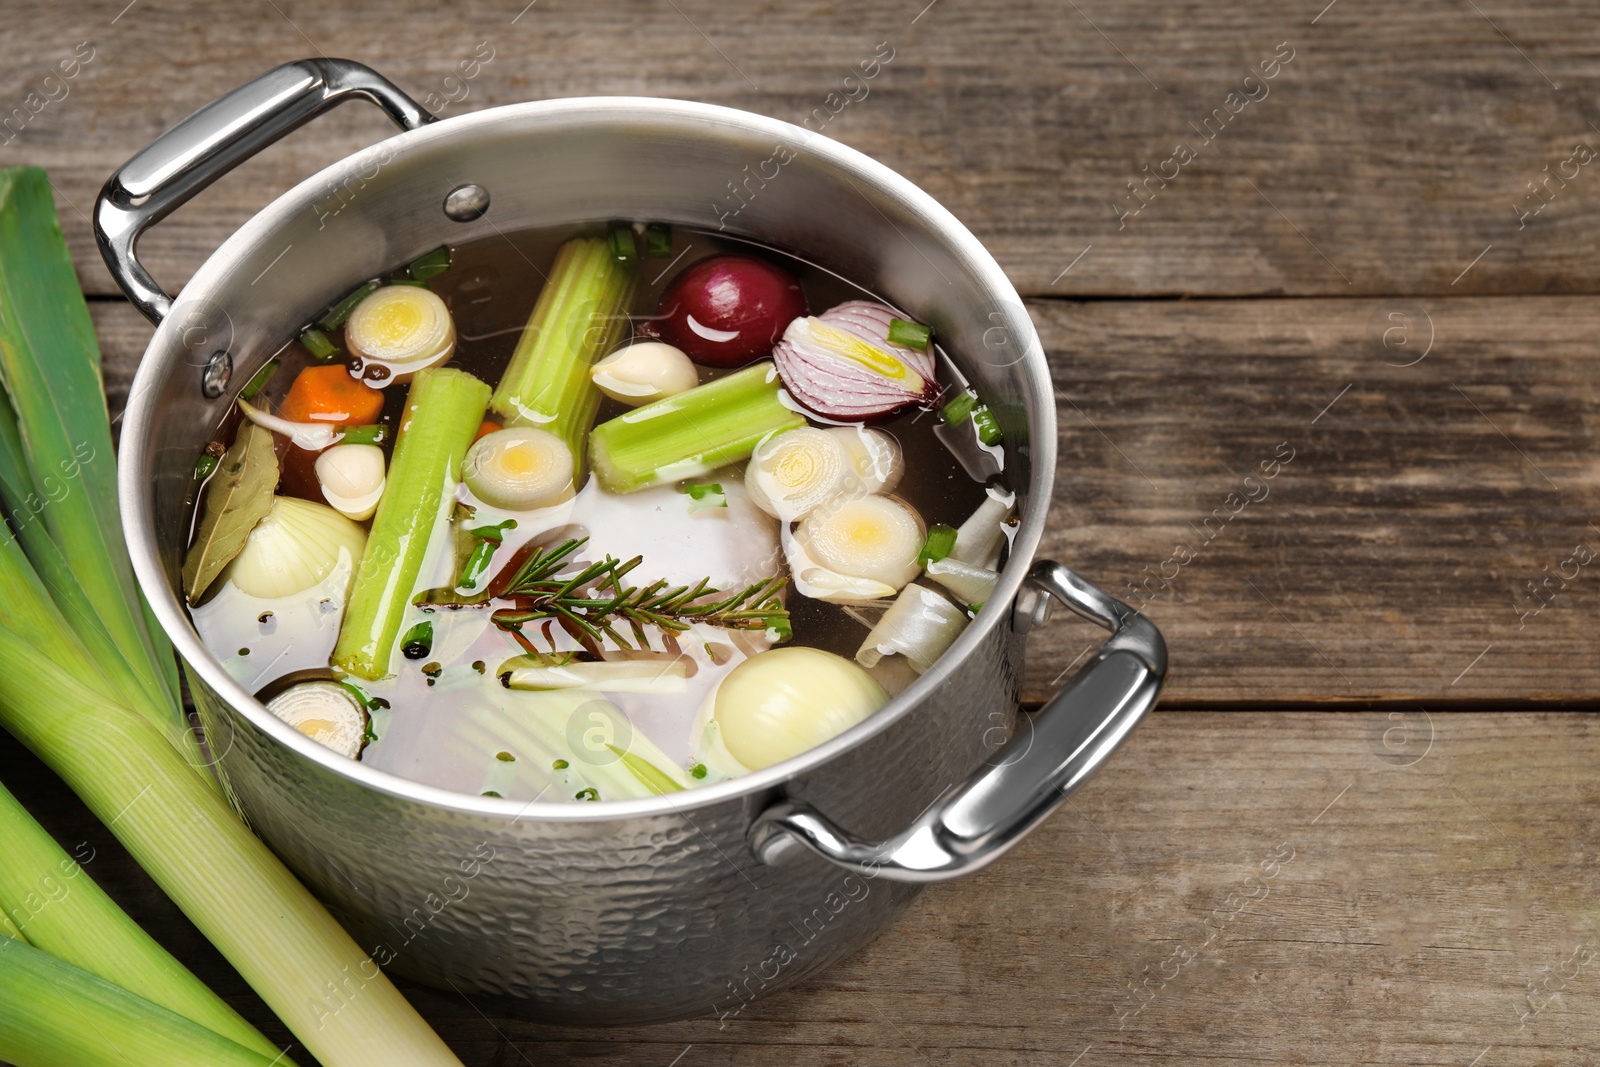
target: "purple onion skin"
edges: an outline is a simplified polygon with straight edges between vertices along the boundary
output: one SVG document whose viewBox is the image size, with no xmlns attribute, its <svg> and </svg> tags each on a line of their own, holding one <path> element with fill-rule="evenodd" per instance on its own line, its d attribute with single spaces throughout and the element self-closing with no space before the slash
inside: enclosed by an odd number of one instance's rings
<svg viewBox="0 0 1600 1067">
<path fill-rule="evenodd" d="M 805 298 L 798 279 L 780 267 L 749 256 L 725 253 L 696 262 L 677 276 L 663 294 L 656 318 L 639 332 L 679 348 L 698 364 L 718 368 L 738 368 L 767 356 L 790 322 L 806 313 Z M 723 338 L 705 336 L 705 332 L 734 335 Z M 697 332 L 690 320 L 703 328 Z"/>
</svg>

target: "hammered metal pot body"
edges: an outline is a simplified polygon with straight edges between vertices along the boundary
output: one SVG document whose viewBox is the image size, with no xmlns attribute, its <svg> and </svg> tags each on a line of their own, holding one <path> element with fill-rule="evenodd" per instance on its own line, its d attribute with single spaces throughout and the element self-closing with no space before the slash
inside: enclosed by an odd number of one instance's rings
<svg viewBox="0 0 1600 1067">
<path fill-rule="evenodd" d="M 924 193 L 866 157 L 794 126 L 731 110 L 672 101 L 598 98 L 502 107 L 397 135 L 321 173 L 273 203 L 231 237 L 194 277 L 156 333 L 132 389 L 121 443 L 124 514 L 137 573 L 158 617 L 181 651 L 221 779 L 245 818 L 389 970 L 447 989 L 515 997 L 527 1016 L 593 1024 L 734 1014 L 757 995 L 789 985 L 863 945 L 896 919 L 917 887 L 840 869 L 798 848 L 764 864 L 745 843 L 752 820 L 777 799 L 802 799 L 863 836 L 894 834 L 986 759 L 1011 732 L 1022 649 L 1010 613 L 1040 536 L 1054 462 L 1054 410 L 1041 351 L 1017 295 L 975 239 Z M 526 803 L 452 794 L 385 775 L 330 754 L 269 715 L 202 647 L 175 592 L 191 502 L 193 464 L 238 389 L 294 329 L 355 283 L 438 246 L 525 228 L 613 218 L 657 220 L 758 241 L 796 254 L 872 289 L 933 326 L 961 369 L 997 412 L 1008 441 L 1008 482 L 1019 491 L 1022 522 L 997 594 L 937 667 L 872 719 L 806 755 L 743 779 L 665 798 L 595 804 Z M 448 193 L 472 182 L 491 194 L 488 214 L 462 224 L 441 210 Z M 204 395 L 222 360 L 231 361 L 231 386 L 214 399 Z"/>
</svg>

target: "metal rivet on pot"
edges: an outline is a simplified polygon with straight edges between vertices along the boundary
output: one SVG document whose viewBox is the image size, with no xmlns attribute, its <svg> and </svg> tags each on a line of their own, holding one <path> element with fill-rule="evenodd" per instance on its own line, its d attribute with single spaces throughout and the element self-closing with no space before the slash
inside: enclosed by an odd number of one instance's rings
<svg viewBox="0 0 1600 1067">
<path fill-rule="evenodd" d="M 209 358 L 202 375 L 202 390 L 205 397 L 214 399 L 222 395 L 231 378 L 233 367 L 231 356 L 226 350 L 218 350 Z"/>
<path fill-rule="evenodd" d="M 1024 634 L 1048 621 L 1051 609 L 1051 597 L 1030 582 L 1023 585 L 1013 606 L 1012 625 L 1014 632 Z"/>
<path fill-rule="evenodd" d="M 490 195 L 487 189 L 478 184 L 466 184 L 452 189 L 447 195 L 443 204 L 444 213 L 452 220 L 463 223 L 474 221 L 486 213 L 490 203 Z"/>
</svg>

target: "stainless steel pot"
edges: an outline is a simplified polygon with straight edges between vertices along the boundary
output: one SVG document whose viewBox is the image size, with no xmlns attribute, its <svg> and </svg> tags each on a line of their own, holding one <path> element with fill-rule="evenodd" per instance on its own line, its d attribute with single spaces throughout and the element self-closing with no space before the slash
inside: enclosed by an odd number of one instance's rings
<svg viewBox="0 0 1600 1067">
<path fill-rule="evenodd" d="M 923 884 L 959 876 L 991 862 L 1063 801 L 1114 749 L 1155 702 L 1167 668 L 1164 642 L 1150 622 L 1057 563 L 1033 561 L 1050 502 L 1057 436 L 1051 383 L 1034 328 L 1001 269 L 957 219 L 906 180 L 858 152 L 792 125 L 728 108 L 653 98 L 587 98 L 503 106 L 438 123 L 386 79 L 347 60 L 307 60 L 279 67 L 197 111 L 128 162 L 104 187 L 94 218 L 105 261 L 127 295 L 158 327 L 134 382 L 121 437 L 121 505 L 136 573 L 156 615 L 182 655 L 219 776 L 247 820 L 391 971 L 470 994 L 511 994 L 531 1017 L 610 1024 L 736 1013 L 753 997 L 795 983 L 864 944 L 891 924 Z M 195 459 L 238 390 L 295 325 L 313 318 L 333 294 L 436 246 L 524 228 L 609 218 L 648 219 L 733 234 L 792 251 L 871 288 L 931 325 L 1002 421 L 1022 523 L 998 589 L 968 630 L 927 675 L 869 720 L 807 754 L 744 778 L 670 797 L 592 804 L 521 802 L 451 793 L 390 776 L 333 754 L 268 714 L 201 645 L 177 594 Z M 135 257 L 138 235 L 252 153 L 350 96 L 378 103 L 404 131 L 310 178 L 260 212 L 219 247 L 173 302 Z M 1017 718 L 1016 694 L 1024 634 L 1052 598 L 1112 632 L 1110 640 L 1038 714 Z"/>
</svg>

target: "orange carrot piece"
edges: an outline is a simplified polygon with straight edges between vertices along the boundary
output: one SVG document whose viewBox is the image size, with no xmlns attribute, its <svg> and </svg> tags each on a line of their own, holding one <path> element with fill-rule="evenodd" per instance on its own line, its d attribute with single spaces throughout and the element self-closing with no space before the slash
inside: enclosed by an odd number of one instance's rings
<svg viewBox="0 0 1600 1067">
<path fill-rule="evenodd" d="M 296 377 L 283 401 L 279 414 L 292 421 L 329 422 L 347 425 L 362 425 L 376 422 L 383 408 L 384 394 L 352 376 L 342 363 L 307 367 Z"/>
<path fill-rule="evenodd" d="M 503 427 L 499 424 L 491 420 L 484 420 L 476 432 L 473 440 L 475 441 L 491 433 L 499 431 Z"/>
</svg>

